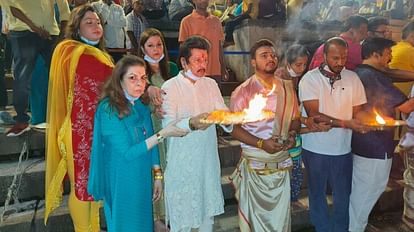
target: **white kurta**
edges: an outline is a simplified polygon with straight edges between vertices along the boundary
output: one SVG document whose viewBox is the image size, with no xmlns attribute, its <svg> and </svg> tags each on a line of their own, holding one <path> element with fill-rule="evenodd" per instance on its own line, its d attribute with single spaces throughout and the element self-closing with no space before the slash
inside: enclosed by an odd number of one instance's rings
<svg viewBox="0 0 414 232">
<path fill-rule="evenodd" d="M 125 34 L 124 27 L 126 27 L 126 18 L 123 9 L 120 5 L 113 3 L 110 6 L 102 1 L 94 2 L 93 1 L 92 5 L 96 11 L 100 14 L 103 22 L 102 23 L 104 27 L 104 32 L 105 46 L 108 48 L 124 48 L 125 38 Z"/>
<path fill-rule="evenodd" d="M 220 164 L 218 154 L 218 149 L 216 133 L 216 129 L 214 125 L 204 130 L 200 130 L 192 131 L 184 137 L 174 138 L 169 138 L 167 146 L 167 164 L 164 177 L 165 183 L 166 215 L 171 227 L 171 231 L 178 231 L 186 227 L 197 228 L 206 220 L 216 215 L 224 213 L 224 203 L 221 185 Z M 209 78 L 205 77 L 195 82 L 194 84 L 180 73 L 175 77 L 165 82 L 162 88 L 166 93 L 163 104 L 163 108 L 166 113 L 163 120 L 163 128 L 172 121 L 179 119 L 178 127 L 189 129 L 189 118 L 199 114 L 219 109 L 227 109 L 218 87 L 215 81 Z"/>
</svg>

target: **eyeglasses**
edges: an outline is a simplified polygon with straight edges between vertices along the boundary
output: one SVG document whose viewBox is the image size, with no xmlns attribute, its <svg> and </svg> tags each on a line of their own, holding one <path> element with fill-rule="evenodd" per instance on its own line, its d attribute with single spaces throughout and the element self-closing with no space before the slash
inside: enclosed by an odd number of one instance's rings
<svg viewBox="0 0 414 232">
<path fill-rule="evenodd" d="M 126 76 L 127 80 L 133 84 L 145 84 L 143 83 L 147 84 L 148 83 L 148 79 L 146 75 L 139 76 L 138 74 L 133 73 L 130 73 L 126 74 Z"/>
</svg>

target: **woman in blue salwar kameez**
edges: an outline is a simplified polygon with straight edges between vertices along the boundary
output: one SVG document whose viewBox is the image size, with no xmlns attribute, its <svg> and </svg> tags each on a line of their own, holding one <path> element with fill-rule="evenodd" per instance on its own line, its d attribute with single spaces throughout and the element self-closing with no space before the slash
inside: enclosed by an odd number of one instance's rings
<svg viewBox="0 0 414 232">
<path fill-rule="evenodd" d="M 162 191 L 162 172 L 159 164 L 158 143 L 162 142 L 165 137 L 186 135 L 187 131 L 177 128 L 174 123 L 169 125 L 154 135 L 149 107 L 141 102 L 140 96 L 144 93 L 147 81 L 144 61 L 140 58 L 132 56 L 125 56 L 116 65 L 112 75 L 104 86 L 103 97 L 96 111 L 93 136 L 88 191 L 96 200 L 103 200 L 105 217 L 109 232 L 153 232 L 152 202 L 160 199 Z"/>
</svg>

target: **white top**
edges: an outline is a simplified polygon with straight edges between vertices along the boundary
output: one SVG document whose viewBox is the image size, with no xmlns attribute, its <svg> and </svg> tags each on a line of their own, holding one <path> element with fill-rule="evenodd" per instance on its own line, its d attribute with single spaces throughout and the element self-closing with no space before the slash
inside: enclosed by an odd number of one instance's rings
<svg viewBox="0 0 414 232">
<path fill-rule="evenodd" d="M 321 74 L 317 67 L 305 74 L 299 84 L 299 97 L 301 102 L 312 100 L 319 100 L 319 112 L 337 119 L 345 120 L 349 120 L 353 118 L 353 107 L 363 104 L 367 102 L 363 85 L 355 72 L 344 69 L 341 73 L 342 79 L 335 82 L 332 89 L 329 80 L 329 79 Z M 352 130 L 341 128 L 333 128 L 327 132 L 322 132 L 310 133 L 302 135 L 303 141 L 302 147 L 307 150 L 317 153 L 327 155 L 343 155 L 351 152 L 351 142 Z M 307 116 L 304 108 L 301 115 Z"/>
<path fill-rule="evenodd" d="M 125 38 L 125 32 L 124 27 L 126 27 L 126 18 L 123 9 L 120 5 L 113 3 L 109 6 L 101 0 L 97 2 L 93 2 L 92 5 L 97 12 L 99 13 L 103 20 L 102 24 L 104 27 L 104 35 L 105 43 L 106 47 L 111 48 L 124 48 Z"/>
<path fill-rule="evenodd" d="M 167 142 L 167 164 L 164 177 L 165 185 L 166 214 L 171 226 L 171 231 L 179 231 L 184 227 L 199 227 L 202 222 L 208 218 L 224 213 L 224 203 L 221 185 L 220 164 L 218 154 L 216 127 L 213 125 L 205 130 L 200 130 L 192 131 L 184 137 L 168 138 Z M 162 88 L 166 93 L 164 96 L 163 109 L 166 113 L 162 121 L 163 127 L 176 120 L 180 120 L 177 126 L 189 130 L 189 118 L 197 115 L 201 113 L 209 112 L 220 109 L 227 109 L 216 82 L 212 78 L 204 77 L 194 83 L 194 84 L 180 73 L 175 77 L 168 80 L 163 84 Z"/>
</svg>

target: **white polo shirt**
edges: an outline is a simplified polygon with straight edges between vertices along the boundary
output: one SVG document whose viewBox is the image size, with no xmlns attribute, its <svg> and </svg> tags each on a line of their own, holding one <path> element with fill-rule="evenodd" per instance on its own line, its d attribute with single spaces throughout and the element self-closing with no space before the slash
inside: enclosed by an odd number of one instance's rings
<svg viewBox="0 0 414 232">
<path fill-rule="evenodd" d="M 305 74 L 299 84 L 299 97 L 301 102 L 312 100 L 319 100 L 319 112 L 337 119 L 346 120 L 352 119 L 353 115 L 353 107 L 363 104 L 367 102 L 363 85 L 355 72 L 344 69 L 341 73 L 341 80 L 336 81 L 331 87 L 329 79 L 321 74 L 317 67 Z M 302 147 L 307 150 L 317 153 L 327 155 L 343 155 L 351 152 L 351 142 L 352 130 L 341 128 L 333 128 L 326 132 L 320 132 L 310 133 L 302 135 L 303 142 Z M 306 112 L 303 108 L 302 115 L 306 117 Z"/>
</svg>

